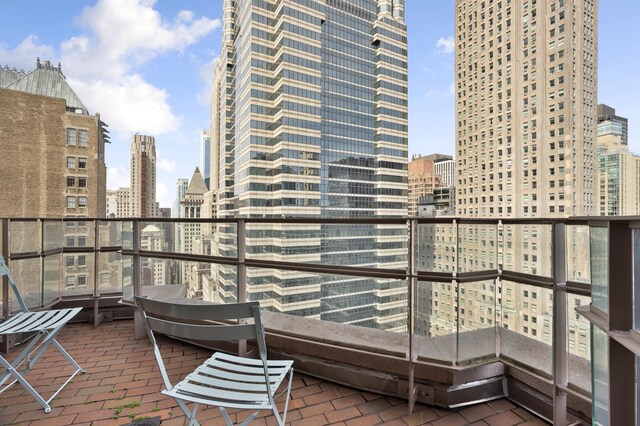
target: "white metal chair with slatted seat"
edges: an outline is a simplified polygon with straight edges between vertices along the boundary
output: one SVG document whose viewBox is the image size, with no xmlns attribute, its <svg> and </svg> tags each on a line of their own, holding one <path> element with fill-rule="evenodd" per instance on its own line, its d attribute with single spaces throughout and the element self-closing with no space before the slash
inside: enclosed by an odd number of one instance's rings
<svg viewBox="0 0 640 426">
<path fill-rule="evenodd" d="M 15 282 L 11 276 L 4 258 L 0 255 L 0 282 L 5 275 L 22 310 L 22 311 L 0 324 L 0 335 L 7 339 L 9 335 L 24 333 L 37 333 L 26 346 L 12 364 L 0 355 L 0 364 L 7 370 L 0 378 L 0 387 L 11 378 L 15 379 L 0 390 L 0 395 L 19 381 L 44 409 L 45 413 L 52 411 L 49 404 L 72 379 L 79 373 L 84 371 L 56 340 L 58 334 L 70 320 L 80 312 L 82 308 L 63 309 L 34 312 L 29 311 L 21 295 Z M 24 377 L 52 343 L 67 359 L 75 369 L 73 373 L 47 401 L 28 383 Z M 25 367 L 21 370 L 23 364 L 27 363 Z"/>
<path fill-rule="evenodd" d="M 233 425 L 226 408 L 259 410 L 249 416 L 241 425 L 246 425 L 254 419 L 260 410 L 271 410 L 279 425 L 285 425 L 293 373 L 293 360 L 268 360 L 263 327 L 260 318 L 260 308 L 258 302 L 216 305 L 191 305 L 170 303 L 136 297 L 137 305 L 141 308 L 148 335 L 154 346 L 154 352 L 166 389 L 162 391 L 163 394 L 173 397 L 189 419 L 190 425 L 199 425 L 195 417 L 199 404 L 218 406 L 228 426 Z M 260 358 L 252 359 L 217 352 L 175 386 L 171 385 L 154 333 L 158 333 L 178 338 L 205 341 L 257 340 Z M 282 416 L 278 411 L 275 400 L 286 392 L 286 399 Z M 286 376 L 288 379 L 287 389 L 274 396 Z M 237 324 L 210 323 L 209 321 L 239 320 Z M 254 324 L 244 324 L 240 320 L 253 319 Z M 189 410 L 185 402 L 194 402 L 193 410 Z"/>
</svg>

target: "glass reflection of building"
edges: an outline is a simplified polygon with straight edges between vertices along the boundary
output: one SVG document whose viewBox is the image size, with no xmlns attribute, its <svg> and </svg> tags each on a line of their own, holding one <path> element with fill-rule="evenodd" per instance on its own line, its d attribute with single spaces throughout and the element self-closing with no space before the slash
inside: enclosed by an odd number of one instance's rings
<svg viewBox="0 0 640 426">
<path fill-rule="evenodd" d="M 218 174 L 212 177 L 212 187 L 218 191 L 218 217 L 328 217 L 337 218 L 402 217 L 407 215 L 407 57 L 403 2 L 387 0 L 320 0 L 301 2 L 273 0 L 262 2 L 228 1 L 224 3 L 223 50 L 215 73 L 211 135 L 214 142 L 212 164 L 218 164 Z M 262 301 L 273 310 L 334 321 L 388 329 L 402 329 L 406 322 L 406 291 L 402 283 L 249 268 L 248 274 L 250 298 Z M 378 225 L 304 224 L 293 226 L 262 224 L 247 228 L 247 256 L 258 259 L 395 268 L 406 268 L 406 230 L 401 227 Z M 235 271 L 222 265 L 216 270 L 219 299 L 234 300 Z M 216 245 L 223 255 L 235 230 L 219 226 Z"/>
</svg>

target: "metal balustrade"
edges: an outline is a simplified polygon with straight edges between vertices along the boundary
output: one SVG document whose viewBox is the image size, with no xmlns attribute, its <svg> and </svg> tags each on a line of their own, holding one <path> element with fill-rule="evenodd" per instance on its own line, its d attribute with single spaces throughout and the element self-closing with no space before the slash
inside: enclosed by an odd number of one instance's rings
<svg viewBox="0 0 640 426">
<path fill-rule="evenodd" d="M 136 218 L 118 219 L 67 218 L 63 219 L 4 219 L 0 220 L 1 249 L 32 308 L 46 308 L 59 303 L 89 303 L 95 325 L 105 318 L 105 300 L 120 296 L 125 304 L 148 291 L 166 291 L 160 297 L 204 297 L 218 302 L 260 300 L 267 311 L 268 344 L 283 352 L 299 351 L 302 368 L 322 376 L 380 392 L 404 396 L 412 405 L 416 400 L 455 407 L 505 395 L 558 425 L 578 421 L 628 419 L 636 415 L 637 357 L 640 352 L 638 301 L 640 234 L 639 218 L 497 219 L 439 218 L 377 218 L 355 219 L 304 218 L 187 219 Z M 204 289 L 191 289 L 184 285 L 152 286 L 149 262 L 178 262 L 210 285 Z M 197 247 L 150 246 L 146 234 L 155 230 L 148 227 L 177 226 L 201 236 Z M 285 294 L 292 282 L 310 287 L 309 295 L 279 296 L 260 291 L 261 281 L 277 277 Z M 2 294 L 2 317 L 8 317 L 13 312 L 6 284 Z M 337 283 L 317 300 L 312 298 L 322 282 Z M 135 317 L 136 336 L 143 336 L 141 317 Z M 74 286 L 67 286 L 69 274 L 75 277 Z M 351 299 L 339 293 L 354 289 Z M 361 301 L 376 292 L 376 301 Z M 348 367 L 359 367 L 361 377 Z M 372 316 L 373 306 L 383 314 Z M 591 389 L 597 403 L 591 406 Z M 590 353 L 597 359 L 592 368 Z M 608 375 L 610 382 L 597 380 Z"/>
</svg>

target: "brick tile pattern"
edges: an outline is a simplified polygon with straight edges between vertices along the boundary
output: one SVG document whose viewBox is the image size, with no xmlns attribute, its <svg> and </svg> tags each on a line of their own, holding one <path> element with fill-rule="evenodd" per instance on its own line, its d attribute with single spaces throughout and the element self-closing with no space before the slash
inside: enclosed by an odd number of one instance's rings
<svg viewBox="0 0 640 426">
<path fill-rule="evenodd" d="M 114 321 L 95 328 L 87 324 L 70 324 L 61 333 L 59 339 L 62 344 L 87 372 L 74 378 L 52 403 L 52 412 L 47 415 L 22 387 L 15 386 L 3 394 L 0 400 L 0 425 L 50 426 L 65 425 L 119 426 L 143 417 L 161 417 L 163 426 L 181 426 L 186 424 L 184 415 L 174 400 L 161 394 L 163 383 L 149 343 L 146 339 L 134 340 L 132 321 Z M 409 416 L 406 401 L 348 388 L 295 372 L 286 424 L 307 426 L 322 425 L 365 426 L 372 425 L 401 426 L 434 425 L 492 425 L 545 424 L 527 411 L 505 400 L 500 400 L 452 411 L 418 404 Z M 210 355 L 209 351 L 167 339 L 159 339 L 170 377 L 173 383 L 191 371 Z M 64 375 L 71 371 L 63 357 L 51 347 L 26 377 L 46 398 L 66 379 Z M 205 425 L 224 425 L 219 409 L 200 407 L 197 418 Z M 263 411 L 251 424 L 255 426 L 275 426 L 275 420 L 270 412 Z M 241 423 L 251 412 L 247 411 L 229 410 L 232 421 Z M 7 359 L 12 360 L 19 351 L 15 348 Z"/>
</svg>

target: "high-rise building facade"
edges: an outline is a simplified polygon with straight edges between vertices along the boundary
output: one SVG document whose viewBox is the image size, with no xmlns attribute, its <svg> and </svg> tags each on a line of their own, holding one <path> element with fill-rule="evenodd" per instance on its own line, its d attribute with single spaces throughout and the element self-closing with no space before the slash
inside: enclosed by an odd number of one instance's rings
<svg viewBox="0 0 640 426">
<path fill-rule="evenodd" d="M 597 28 L 597 0 L 569 2 L 564 0 L 457 0 L 455 37 L 456 143 L 455 197 L 457 214 L 464 217 L 526 218 L 594 215 L 598 207 L 596 169 Z M 497 324 L 503 347 L 526 342 L 550 344 L 552 307 L 550 291 L 499 281 L 463 285 L 433 284 L 432 303 L 424 302 L 436 318 L 455 318 L 460 331 L 492 333 Z M 497 269 L 527 274 L 549 275 L 552 268 L 548 254 L 552 238 L 549 225 L 460 225 L 456 232 L 457 247 L 454 268 L 458 273 Z M 588 280 L 588 254 L 579 251 L 589 246 L 588 237 L 574 230 L 568 236 L 570 251 L 567 255 L 569 280 Z M 569 319 L 569 347 L 571 354 L 588 357 L 588 325 Z M 443 260 L 451 230 L 444 229 L 435 231 L 434 253 Z M 570 294 L 568 304 L 578 306 L 583 300 Z M 468 306 L 471 301 L 457 294 L 474 293 L 473 307 Z M 438 262 L 434 267 L 447 269 L 450 265 Z M 432 321 L 444 333 L 448 328 Z"/>
<path fill-rule="evenodd" d="M 211 187 L 210 186 L 211 164 L 211 139 L 208 130 L 202 130 L 200 136 L 200 144 L 199 142 L 200 150 L 199 154 L 200 164 L 200 170 L 205 181 L 207 188 Z"/>
<path fill-rule="evenodd" d="M 135 134 L 132 139 L 131 150 L 131 216 L 138 217 L 158 217 L 158 206 L 156 202 L 156 158 L 155 139 L 150 136 Z"/>
<path fill-rule="evenodd" d="M 174 206 L 172 210 L 172 217 L 177 218 L 181 217 L 180 201 L 185 194 L 187 190 L 190 181 L 186 178 L 178 178 L 176 184 L 176 197 L 174 202 Z"/>
<path fill-rule="evenodd" d="M 562 0 L 483 1 L 457 0 L 456 5 L 456 166 L 457 213 L 464 216 L 521 217 L 559 217 L 595 214 L 597 205 L 595 176 L 596 154 L 597 42 L 597 0 L 570 2 Z"/>
<path fill-rule="evenodd" d="M 602 139 L 611 136 L 619 139 L 619 143 L 623 145 L 628 145 L 628 120 L 627 118 L 616 115 L 615 109 L 605 104 L 597 104 L 597 119 L 598 127 L 597 131 L 598 141 L 599 145 L 602 141 Z"/>
<path fill-rule="evenodd" d="M 597 106 L 598 116 L 597 135 L 598 155 L 598 189 L 599 215 L 640 215 L 640 158 L 629 151 L 628 144 L 628 119 L 615 115 L 615 109 L 602 103 Z"/>
<path fill-rule="evenodd" d="M 408 176 L 409 186 L 408 190 L 409 210 L 409 216 L 416 216 L 418 213 L 419 198 L 432 195 L 435 189 L 445 186 L 443 175 L 436 172 L 436 164 L 447 161 L 451 172 L 453 160 L 451 156 L 440 154 L 433 154 L 425 156 L 414 156 L 408 166 Z M 447 172 L 446 168 L 441 168 L 440 172 Z M 450 178 L 450 174 L 446 175 Z"/>
<path fill-rule="evenodd" d="M 180 204 L 182 212 L 180 217 L 187 218 L 199 218 L 203 217 L 202 211 L 204 202 L 204 196 L 207 191 L 203 176 L 197 166 L 186 191 L 182 198 Z M 202 254 L 203 240 L 201 228 L 203 226 L 197 222 L 185 222 L 178 225 L 180 229 L 179 249 L 181 253 Z M 187 293 L 188 297 L 202 298 L 202 281 L 199 272 L 200 264 L 196 262 L 186 262 L 182 262 L 181 273 L 183 282 L 187 288 Z"/>
<path fill-rule="evenodd" d="M 219 217 L 274 217 L 309 216 L 340 217 L 405 216 L 407 212 L 407 55 L 403 0 L 314 0 L 302 2 L 287 0 L 269 0 L 262 2 L 224 2 L 223 47 L 216 71 L 212 115 L 213 164 L 217 164 L 217 213 Z M 323 283 L 320 277 L 272 270 L 252 271 L 248 288 L 253 297 L 267 296 L 264 300 L 272 309 L 295 314 L 380 327 L 395 327 L 383 322 L 404 312 L 381 301 L 375 283 Z M 354 230 L 352 239 L 328 239 L 321 246 L 320 235 L 331 235 L 331 230 L 307 225 L 294 229 L 273 229 L 273 251 L 257 255 L 274 260 L 295 256 L 300 261 L 365 265 L 404 264 L 397 253 L 404 243 L 404 230 L 378 229 L 373 225 Z M 233 272 L 220 266 L 221 293 L 233 294 Z M 250 234 L 247 240 L 249 251 L 254 236 Z M 384 242 L 378 237 L 386 233 Z M 215 244 L 224 251 L 224 244 Z"/>
<path fill-rule="evenodd" d="M 599 193 L 599 215 L 615 215 L 636 216 L 640 215 L 640 157 L 626 150 L 621 149 L 615 150 L 608 150 L 603 147 L 600 151 L 598 169 Z"/>
</svg>

